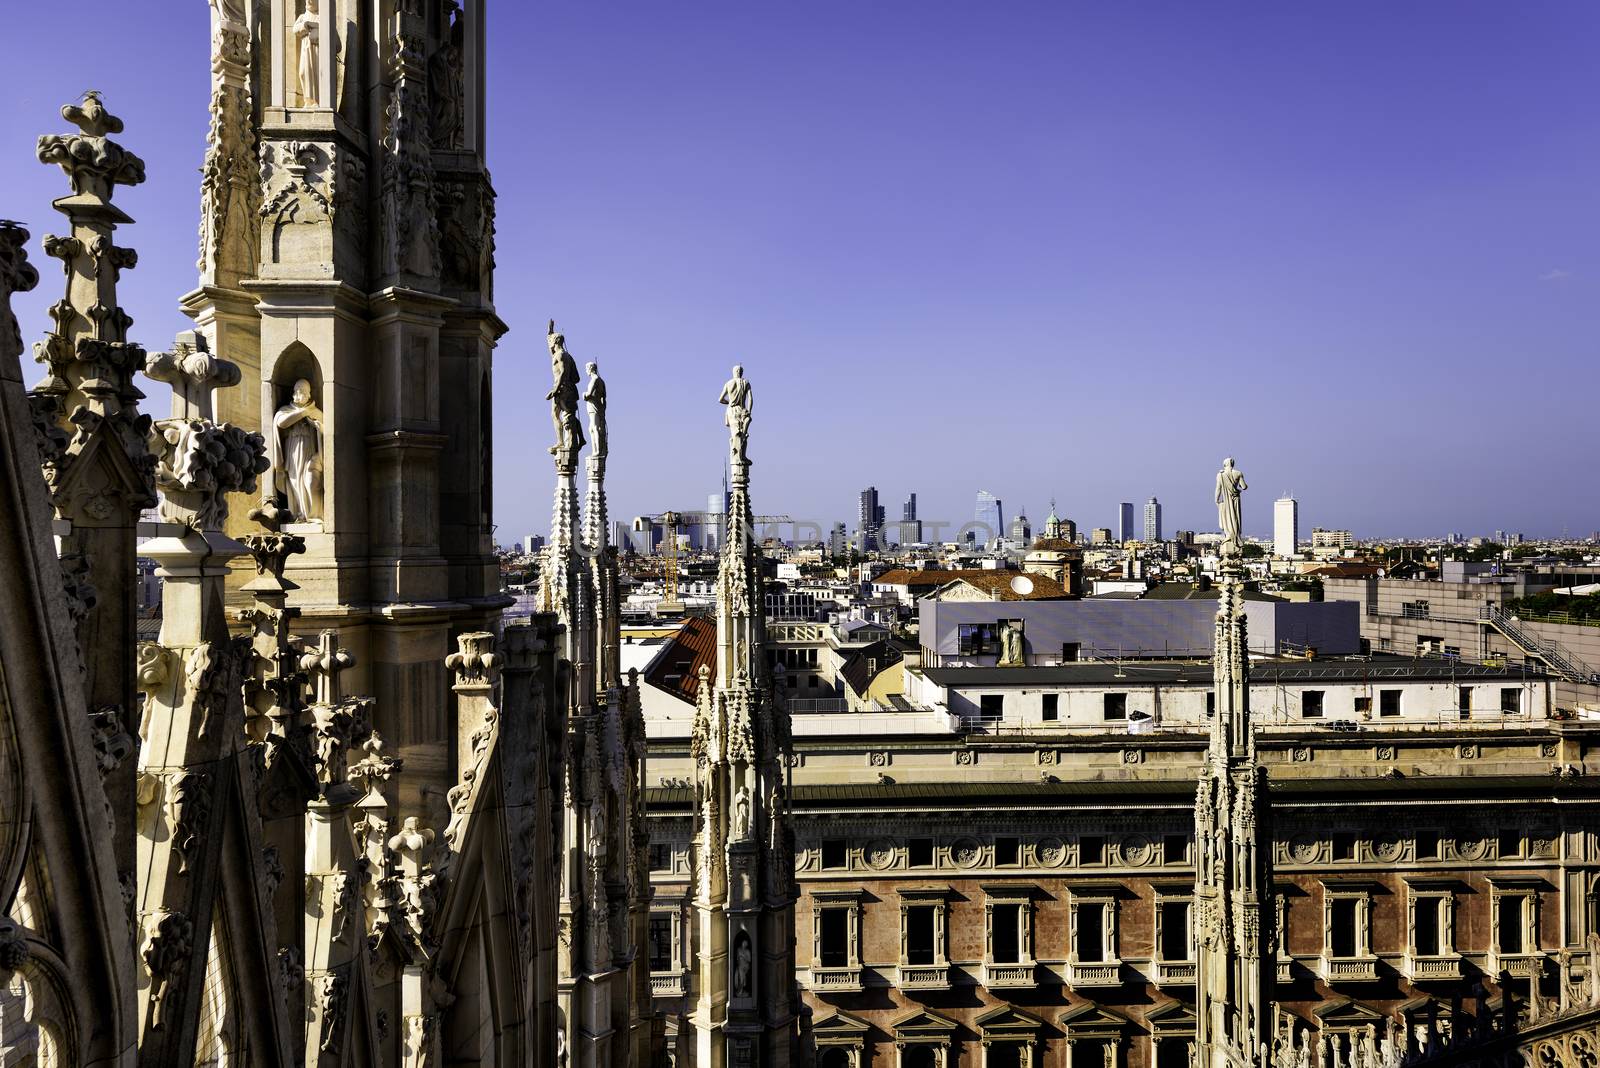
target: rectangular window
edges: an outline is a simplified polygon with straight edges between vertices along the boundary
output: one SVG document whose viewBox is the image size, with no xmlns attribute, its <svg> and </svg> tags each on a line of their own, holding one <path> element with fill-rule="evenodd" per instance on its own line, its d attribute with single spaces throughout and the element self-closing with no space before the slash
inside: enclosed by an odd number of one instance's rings
<svg viewBox="0 0 1600 1068">
<path fill-rule="evenodd" d="M 1042 694 L 1041 719 L 1046 722 L 1055 722 L 1058 718 L 1059 694 Z"/>
<path fill-rule="evenodd" d="M 652 913 L 649 919 L 649 949 L 650 969 L 654 972 L 664 972 L 673 970 L 673 955 L 672 951 L 673 933 L 673 916 L 667 913 Z"/>
<path fill-rule="evenodd" d="M 1302 718 L 1309 719 L 1323 717 L 1325 692 L 1318 690 L 1304 690 L 1301 696 L 1301 710 Z"/>
<path fill-rule="evenodd" d="M 1100 865 L 1105 863 L 1105 844 L 1103 838 L 1096 836 L 1085 836 L 1079 838 L 1080 852 L 1079 864 L 1084 865 Z"/>
<path fill-rule="evenodd" d="M 1465 720 L 1470 719 L 1473 705 L 1473 688 L 1469 686 L 1458 686 L 1457 707 L 1459 719 Z"/>
<path fill-rule="evenodd" d="M 827 839 L 822 842 L 821 853 L 821 866 L 825 869 L 841 869 L 847 866 L 847 845 L 845 839 Z"/>
<path fill-rule="evenodd" d="M 995 865 L 1015 865 L 1019 863 L 1019 840 L 1014 837 L 997 837 L 994 844 Z"/>
<path fill-rule="evenodd" d="M 1206 708 L 1205 713 L 1208 718 L 1215 717 L 1216 696 L 1214 691 L 1208 691 L 1206 694 Z"/>
<path fill-rule="evenodd" d="M 1352 861 L 1356 859 L 1356 836 L 1349 833 L 1334 833 L 1332 837 L 1332 853 L 1334 861 Z"/>
<path fill-rule="evenodd" d="M 1384 717 L 1398 717 L 1401 713 L 1402 690 L 1397 689 L 1384 689 L 1379 691 L 1379 716 Z"/>
<path fill-rule="evenodd" d="M 961 655 L 981 656 L 999 654 L 999 629 L 997 623 L 958 624 L 958 650 Z"/>
<path fill-rule="evenodd" d="M 1097 902 L 1086 902 L 1078 904 L 1077 913 L 1078 930 L 1077 936 L 1078 960 L 1087 963 L 1103 962 L 1106 958 L 1103 926 L 1105 905 Z"/>
<path fill-rule="evenodd" d="M 1122 693 L 1106 693 L 1103 699 L 1104 719 L 1108 721 L 1121 721 L 1127 719 L 1127 695 Z"/>
<path fill-rule="evenodd" d="M 1062 644 L 1062 651 L 1061 660 L 1064 662 L 1074 662 L 1080 659 L 1081 642 L 1068 642 Z"/>
<path fill-rule="evenodd" d="M 1415 906 L 1415 952 L 1421 956 L 1437 956 L 1442 953 L 1441 924 L 1441 907 L 1444 901 L 1438 897 L 1424 897 L 1417 900 Z"/>
<path fill-rule="evenodd" d="M 1370 715 L 1372 702 L 1370 696 L 1357 696 L 1354 700 L 1354 709 L 1357 714 L 1364 715 Z"/>
<path fill-rule="evenodd" d="M 1163 861 L 1168 864 L 1182 864 L 1188 861 L 1189 837 L 1181 835 L 1168 835 L 1163 837 Z"/>
<path fill-rule="evenodd" d="M 1336 898 L 1329 908 L 1330 929 L 1328 933 L 1328 942 L 1332 957 L 1351 958 L 1356 956 L 1358 943 L 1357 938 L 1358 903 L 1355 898 Z"/>
<path fill-rule="evenodd" d="M 935 906 L 911 906 L 906 909 L 906 963 L 912 965 L 931 965 L 936 963 L 935 948 Z"/>
<path fill-rule="evenodd" d="M 671 847 L 664 843 L 651 843 L 649 846 L 648 859 L 650 871 L 667 871 L 671 870 L 672 854 Z"/>
<path fill-rule="evenodd" d="M 1427 619 L 1430 615 L 1431 606 L 1429 601 L 1419 601 L 1402 603 L 1402 617 L 1410 619 Z"/>
<path fill-rule="evenodd" d="M 1502 687 L 1500 693 L 1500 709 L 1503 714 L 1520 714 L 1522 710 L 1522 696 L 1523 692 L 1520 687 Z"/>
<path fill-rule="evenodd" d="M 1496 919 L 1498 931 L 1498 951 L 1503 954 L 1519 954 L 1525 952 L 1524 897 L 1520 895 L 1503 895 L 1497 898 L 1498 913 Z"/>
<path fill-rule="evenodd" d="M 934 844 L 932 838 L 911 838 L 908 842 L 908 862 L 911 867 L 931 867 L 934 862 Z"/>
<path fill-rule="evenodd" d="M 820 966 L 827 968 L 842 968 L 849 966 L 849 930 L 850 908 L 823 908 L 820 913 Z"/>
<path fill-rule="evenodd" d="M 1522 852 L 1522 839 L 1520 833 L 1513 831 L 1502 831 L 1498 837 L 1498 846 L 1500 858 L 1512 858 L 1519 857 Z"/>
<path fill-rule="evenodd" d="M 1161 931 L 1159 947 L 1160 959 L 1168 961 L 1186 961 L 1192 959 L 1190 947 L 1189 926 L 1190 903 L 1185 901 L 1164 901 L 1160 903 L 1161 915 Z"/>
<path fill-rule="evenodd" d="M 997 723 L 1003 718 L 1004 694 L 982 694 L 980 698 L 980 717 L 987 722 Z"/>
<path fill-rule="evenodd" d="M 1021 904 L 996 904 L 990 907 L 993 927 L 991 934 L 994 963 L 1020 963 L 1020 928 Z"/>
</svg>

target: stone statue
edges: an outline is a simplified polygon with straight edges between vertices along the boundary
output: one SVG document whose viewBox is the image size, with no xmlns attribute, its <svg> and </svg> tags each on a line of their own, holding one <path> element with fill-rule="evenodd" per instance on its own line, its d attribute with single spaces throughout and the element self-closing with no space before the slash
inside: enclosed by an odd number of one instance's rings
<svg viewBox="0 0 1600 1068">
<path fill-rule="evenodd" d="M 1243 547 L 1241 528 L 1241 494 L 1248 488 L 1243 475 L 1234 465 L 1234 459 L 1228 456 L 1217 476 L 1215 497 L 1218 508 L 1219 522 L 1223 537 L 1220 548 L 1220 555 L 1225 558 L 1241 556 Z"/>
<path fill-rule="evenodd" d="M 741 934 L 736 947 L 733 977 L 733 994 L 737 997 L 751 997 L 752 963 L 752 951 L 748 935 Z"/>
<path fill-rule="evenodd" d="M 579 377 L 575 360 L 566 349 L 564 335 L 557 333 L 553 318 L 549 323 L 547 340 L 551 356 L 553 388 L 546 394 L 552 405 L 552 418 L 558 442 L 550 450 L 560 463 L 574 463 L 578 452 L 585 443 L 577 413 Z"/>
<path fill-rule="evenodd" d="M 751 796 L 747 787 L 741 785 L 736 793 L 734 807 L 734 838 L 738 841 L 746 840 L 750 837 L 751 825 Z"/>
<path fill-rule="evenodd" d="M 1024 666 L 1023 629 L 1021 623 L 1009 622 L 1004 625 L 1001 634 L 1001 655 L 998 666 Z"/>
<path fill-rule="evenodd" d="M 728 407 L 725 417 L 725 425 L 729 427 L 733 459 L 739 464 L 748 464 L 747 453 L 748 435 L 753 407 L 753 393 L 749 381 L 743 377 L 743 365 L 734 365 L 733 376 L 723 387 L 719 401 Z"/>
<path fill-rule="evenodd" d="M 587 404 L 589 419 L 589 436 L 592 447 L 592 455 L 603 458 L 607 455 L 606 388 L 604 380 L 599 376 L 596 362 L 591 361 L 586 364 L 586 370 L 589 376 L 589 382 L 583 394 L 583 399 Z"/>
<path fill-rule="evenodd" d="M 427 76 L 430 105 L 430 130 L 432 146 L 436 149 L 451 149 L 459 147 L 461 138 L 463 82 L 461 64 L 463 23 L 459 10 L 455 10 L 453 19 L 441 45 L 428 59 Z"/>
<path fill-rule="evenodd" d="M 297 69 L 302 107 L 316 107 L 319 103 L 319 87 L 320 21 L 317 0 L 306 0 L 306 10 L 298 16 L 292 26 L 292 33 L 297 44 L 298 64 Z"/>
<path fill-rule="evenodd" d="M 321 517 L 321 438 L 324 420 L 323 413 L 313 400 L 311 383 L 304 378 L 294 382 L 290 402 L 277 410 L 273 420 L 277 447 L 274 465 L 287 499 L 289 511 L 296 522 L 307 522 Z"/>
</svg>

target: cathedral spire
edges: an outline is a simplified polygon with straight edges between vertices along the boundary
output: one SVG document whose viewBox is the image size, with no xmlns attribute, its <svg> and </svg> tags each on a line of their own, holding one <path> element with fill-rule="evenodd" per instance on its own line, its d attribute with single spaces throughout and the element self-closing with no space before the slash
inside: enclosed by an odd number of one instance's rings
<svg viewBox="0 0 1600 1068">
<path fill-rule="evenodd" d="M 737 365 L 720 396 L 729 433 L 729 498 L 717 585 L 717 661 L 715 673 L 701 671 L 692 746 L 695 770 L 694 987 L 691 1012 L 693 1068 L 721 1068 L 725 1065 L 787 1068 L 799 1002 L 794 983 L 794 856 L 783 777 L 790 744 L 787 712 L 776 702 L 766 661 L 761 555 L 754 541 L 747 450 L 753 406 L 752 386 Z"/>
<path fill-rule="evenodd" d="M 1272 1033 L 1270 1009 L 1275 976 L 1275 900 L 1272 887 L 1271 839 L 1266 772 L 1257 759 L 1249 706 L 1249 666 L 1239 514 L 1244 480 L 1230 459 L 1217 477 L 1216 498 L 1224 536 L 1213 657 L 1214 706 L 1209 745 L 1198 783 L 1195 814 L 1197 980 L 1196 989 L 1198 1068 L 1237 1068 L 1269 1065 Z"/>
</svg>

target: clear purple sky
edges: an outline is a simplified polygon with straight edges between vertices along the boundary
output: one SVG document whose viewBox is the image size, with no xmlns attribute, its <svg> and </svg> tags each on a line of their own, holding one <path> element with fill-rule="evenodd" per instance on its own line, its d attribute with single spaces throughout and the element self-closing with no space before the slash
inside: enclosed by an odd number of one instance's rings
<svg viewBox="0 0 1600 1068">
<path fill-rule="evenodd" d="M 854 523 L 856 491 L 875 483 L 893 520 L 907 491 L 918 491 L 924 517 L 968 520 L 979 487 L 1042 520 L 1050 497 L 1083 528 L 1114 524 L 1116 502 L 1161 497 L 1168 527 L 1212 528 L 1211 476 L 1229 452 L 1249 477 L 1246 528 L 1266 533 L 1274 496 L 1299 496 L 1303 526 L 1350 526 L 1360 535 L 1516 531 L 1583 534 L 1600 527 L 1595 418 L 1600 307 L 1600 6 L 1589 0 L 1334 0 L 1289 4 L 1049 2 L 491 2 L 490 153 L 499 201 L 498 309 L 511 326 L 497 364 L 497 518 L 504 541 L 548 526 L 545 318 L 556 316 L 578 360 L 598 359 L 611 387 L 613 515 L 699 506 L 719 482 L 724 433 L 716 393 L 735 359 L 745 363 L 758 395 L 753 454 L 757 510 Z M 203 0 L 83 0 L 10 9 L 0 129 L 0 212 L 47 233 L 65 180 L 32 159 L 35 135 L 64 128 L 55 108 L 91 86 L 130 124 L 122 141 L 147 159 L 150 182 L 118 197 L 140 224 L 124 236 L 143 257 L 122 290 L 140 340 L 158 347 L 185 325 L 175 299 L 193 285 L 197 174 L 206 126 L 207 16 Z M 22 301 L 25 335 L 38 335 L 58 277 L 47 268 L 41 290 Z M 60 59 L 71 33 L 93 33 L 92 63 Z"/>
</svg>

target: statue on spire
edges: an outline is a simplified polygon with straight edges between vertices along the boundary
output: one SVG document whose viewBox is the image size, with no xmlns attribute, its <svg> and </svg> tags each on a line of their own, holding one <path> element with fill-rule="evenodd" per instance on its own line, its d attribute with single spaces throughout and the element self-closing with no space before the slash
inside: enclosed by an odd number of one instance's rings
<svg viewBox="0 0 1600 1068">
<path fill-rule="evenodd" d="M 550 450 L 557 458 L 558 468 L 570 468 L 575 464 L 578 452 L 586 444 L 577 412 L 579 396 L 579 376 L 575 360 L 566 349 L 564 335 L 557 332 L 553 318 L 549 323 L 547 341 L 551 357 L 553 385 L 547 396 L 552 405 L 552 416 L 557 442 Z"/>
<path fill-rule="evenodd" d="M 589 418 L 589 436 L 594 457 L 604 459 L 608 453 L 606 412 L 607 398 L 605 382 L 598 373 L 597 362 L 591 361 L 585 365 L 590 380 L 582 396 L 587 405 Z"/>
<path fill-rule="evenodd" d="M 1235 466 L 1234 458 L 1228 456 L 1217 476 L 1215 498 L 1218 507 L 1219 525 L 1223 536 L 1219 553 L 1225 560 L 1242 557 L 1243 548 L 1241 522 L 1242 508 L 1242 492 L 1248 488 L 1243 475 Z"/>
<path fill-rule="evenodd" d="M 733 375 L 723 387 L 718 401 L 727 406 L 725 425 L 729 428 L 731 456 L 735 465 L 748 465 L 747 449 L 749 430 L 753 407 L 753 394 L 751 384 L 744 376 L 742 365 L 735 365 L 732 370 Z"/>
</svg>

